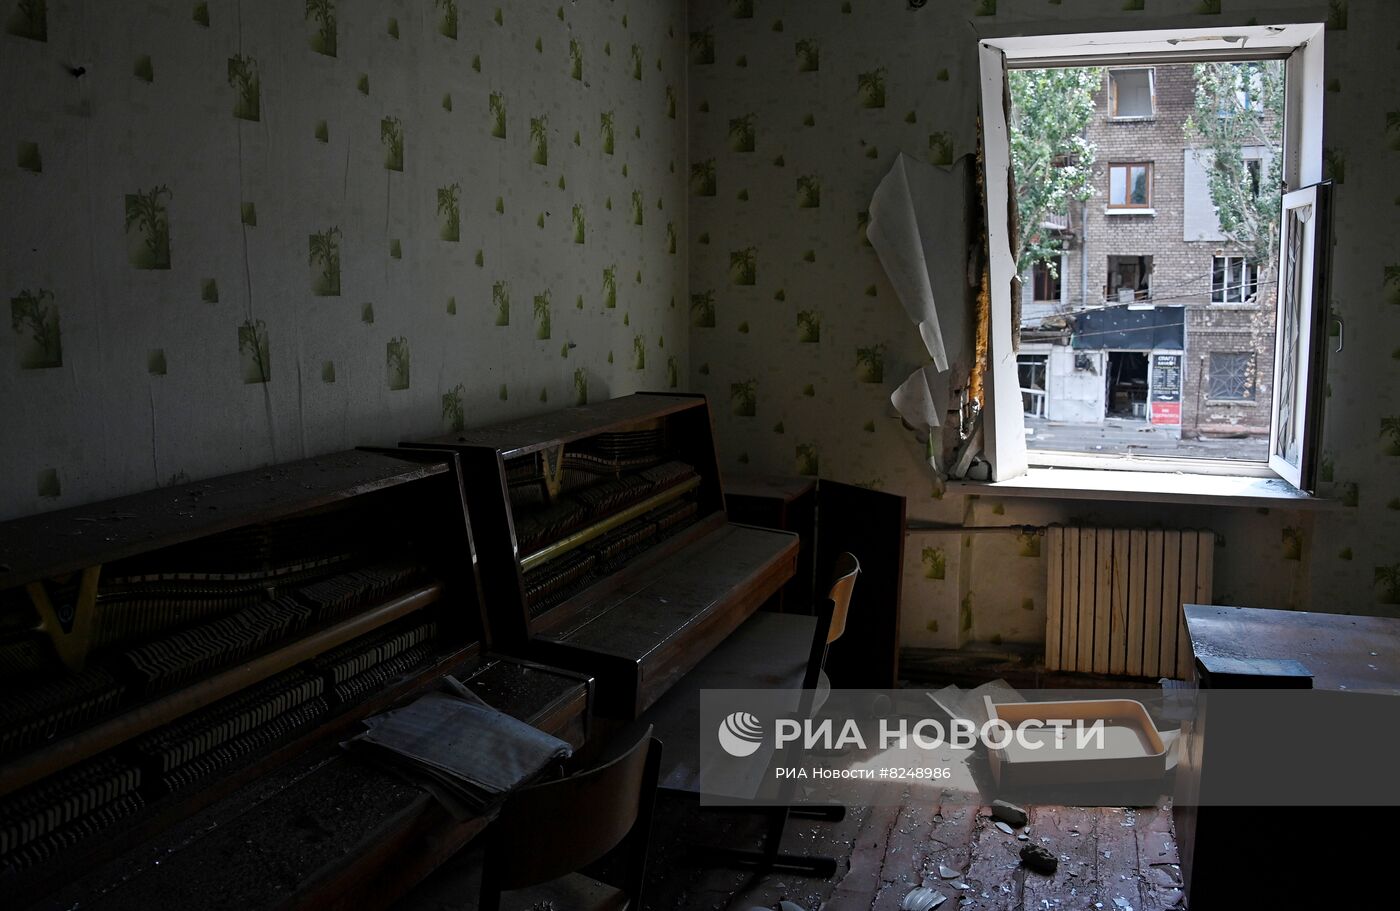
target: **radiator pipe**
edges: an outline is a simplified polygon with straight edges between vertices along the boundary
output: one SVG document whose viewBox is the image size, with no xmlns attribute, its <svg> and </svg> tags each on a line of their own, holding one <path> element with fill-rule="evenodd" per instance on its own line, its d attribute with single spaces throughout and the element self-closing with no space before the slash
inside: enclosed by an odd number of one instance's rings
<svg viewBox="0 0 1400 911">
<path fill-rule="evenodd" d="M 905 529 L 909 532 L 952 533 L 1009 533 L 1021 535 L 1044 535 L 1047 526 L 1026 525 L 968 526 L 956 524 L 917 519 L 911 519 L 906 522 Z"/>
</svg>

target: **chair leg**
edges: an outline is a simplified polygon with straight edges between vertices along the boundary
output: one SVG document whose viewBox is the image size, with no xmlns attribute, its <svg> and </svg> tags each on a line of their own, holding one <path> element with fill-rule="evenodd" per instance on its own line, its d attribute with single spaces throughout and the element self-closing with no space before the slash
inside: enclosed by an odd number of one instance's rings
<svg viewBox="0 0 1400 911">
<path fill-rule="evenodd" d="M 785 806 L 770 808 L 767 830 L 760 850 L 696 846 L 696 850 L 705 858 L 742 869 L 752 869 L 762 872 L 781 872 L 830 879 L 836 874 L 837 862 L 833 857 L 821 855 L 806 856 L 781 852 L 781 840 L 790 809 Z"/>
<path fill-rule="evenodd" d="M 830 804 L 794 806 L 791 810 L 791 815 L 796 818 L 811 819 L 829 822 L 838 822 L 844 819 L 847 809 L 844 805 L 837 803 Z"/>
</svg>

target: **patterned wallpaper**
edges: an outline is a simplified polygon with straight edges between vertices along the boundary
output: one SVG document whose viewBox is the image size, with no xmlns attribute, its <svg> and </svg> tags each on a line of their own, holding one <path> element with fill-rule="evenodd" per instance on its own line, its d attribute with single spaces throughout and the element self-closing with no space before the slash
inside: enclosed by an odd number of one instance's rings
<svg viewBox="0 0 1400 911">
<path fill-rule="evenodd" d="M 0 519 L 362 444 L 381 443 L 648 388 L 678 387 L 687 375 L 686 16 L 683 0 L 601 0 L 513 3 L 472 0 L 153 0 L 137 4 L 41 0 L 0 0 L 0 212 L 0 286 L 9 311 L 0 332 Z"/>
<path fill-rule="evenodd" d="M 818 474 L 905 495 L 911 516 L 972 524 L 1069 523 L 1209 527 L 1219 532 L 1215 595 L 1218 603 L 1400 615 L 1400 342 L 1400 191 L 1392 176 L 1400 164 L 1400 5 L 1372 0 L 936 0 L 915 11 L 894 0 L 696 0 L 690 4 L 690 305 L 692 382 L 715 400 L 722 460 L 729 470 Z M 888 393 L 927 358 L 863 234 L 869 197 L 899 151 L 944 166 L 975 149 L 976 40 L 980 32 L 1198 27 L 1255 21 L 1327 21 L 1325 161 L 1338 183 L 1334 307 L 1346 320 L 1346 349 L 1329 360 L 1325 486 L 1340 504 L 1323 512 L 1179 507 L 938 495 L 916 445 L 887 404 Z M 975 641 L 1035 641 L 1043 638 L 1046 568 L 1040 540 L 1033 538 L 916 534 L 907 538 L 903 644 L 950 646 Z"/>
</svg>

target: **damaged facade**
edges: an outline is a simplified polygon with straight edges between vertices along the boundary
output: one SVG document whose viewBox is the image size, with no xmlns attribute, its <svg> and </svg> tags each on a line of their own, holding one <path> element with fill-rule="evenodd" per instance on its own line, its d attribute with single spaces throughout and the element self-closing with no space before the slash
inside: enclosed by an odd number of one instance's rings
<svg viewBox="0 0 1400 911">
<path fill-rule="evenodd" d="M 1210 151 L 1192 147 L 1185 128 L 1195 106 L 1195 83 L 1191 64 L 1106 69 L 1087 136 L 1097 150 L 1092 196 L 1044 225 L 1062 236 L 1066 250 L 1055 269 L 1037 263 L 1023 282 L 1022 346 L 1018 354 L 1026 415 L 1061 422 L 1101 424 L 1106 418 L 1147 421 L 1188 438 L 1226 434 L 1268 435 L 1272 388 L 1275 299 L 1272 264 L 1254 264 L 1222 233 L 1207 183 Z M 1248 166 L 1264 174 L 1273 150 L 1262 146 L 1242 149 Z M 1160 333 L 1167 323 L 1179 327 L 1177 335 Z"/>
</svg>

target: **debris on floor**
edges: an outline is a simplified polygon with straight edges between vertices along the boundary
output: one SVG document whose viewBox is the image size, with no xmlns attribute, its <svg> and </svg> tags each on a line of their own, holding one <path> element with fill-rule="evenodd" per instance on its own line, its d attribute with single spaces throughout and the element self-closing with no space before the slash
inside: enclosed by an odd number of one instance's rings
<svg viewBox="0 0 1400 911">
<path fill-rule="evenodd" d="M 946 900 L 947 896 L 927 887 L 920 886 L 915 888 L 906 894 L 901 904 L 901 911 L 931 911 L 939 906 Z"/>
<path fill-rule="evenodd" d="M 1058 863 L 1056 856 L 1043 846 L 1028 843 L 1021 848 L 1020 857 L 1023 864 L 1032 871 L 1049 876 L 1055 873 Z"/>
<path fill-rule="evenodd" d="M 1027 813 L 1023 808 L 1002 800 L 993 800 L 991 807 L 992 817 L 1005 822 L 1011 826 L 1017 828 L 1025 826 L 1028 820 Z"/>
</svg>

